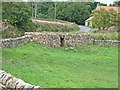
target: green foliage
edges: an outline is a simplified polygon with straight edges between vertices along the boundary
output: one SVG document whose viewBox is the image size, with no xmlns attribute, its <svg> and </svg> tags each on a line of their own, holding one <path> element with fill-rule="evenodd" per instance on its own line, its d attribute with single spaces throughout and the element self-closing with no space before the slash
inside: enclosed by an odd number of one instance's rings
<svg viewBox="0 0 120 90">
<path fill-rule="evenodd" d="M 2 38 L 12 38 L 19 37 L 24 35 L 24 31 L 20 31 L 16 28 L 12 26 L 10 26 L 6 29 L 1 31 L 2 35 Z"/>
<path fill-rule="evenodd" d="M 76 2 L 56 2 L 56 19 L 64 20 L 67 21 L 74 22 L 78 24 L 84 24 L 84 21 L 91 16 L 90 15 L 90 14 L 93 9 L 95 9 L 96 5 L 96 3 L 88 2 L 81 2 L 83 3 L 79 2 L 80 3 Z M 38 16 L 36 17 L 41 18 L 50 18 L 54 19 L 53 18 L 55 19 L 55 3 L 53 2 L 41 2 L 39 3 L 38 4 Z"/>
<path fill-rule="evenodd" d="M 118 16 L 118 23 L 117 24 L 118 28 L 118 32 L 120 32 L 120 16 Z"/>
<path fill-rule="evenodd" d="M 105 36 L 102 34 L 96 34 L 92 37 L 96 40 L 105 40 Z"/>
<path fill-rule="evenodd" d="M 65 16 L 62 18 L 65 19 L 67 21 L 76 22 L 78 24 L 84 24 L 84 20 L 88 18 L 89 17 L 91 8 L 90 5 L 86 5 L 86 3 L 81 3 L 83 4 L 79 3 L 67 3 L 66 6 L 68 6 L 61 11 L 57 13 L 61 15 L 61 16 Z M 56 18 L 60 19 L 59 16 Z"/>
<path fill-rule="evenodd" d="M 35 31 L 39 32 L 43 31 L 54 32 L 69 32 L 74 31 L 78 31 L 81 29 L 77 26 L 79 25 L 73 24 L 75 23 L 71 24 L 67 24 L 65 23 L 61 24 L 53 23 L 39 22 L 35 22 L 36 26 L 37 29 Z"/>
<path fill-rule="evenodd" d="M 107 47 L 108 46 L 90 45 L 82 45 L 77 47 L 73 47 L 78 51 L 75 52 L 72 50 L 65 51 L 65 48 L 48 48 L 42 45 L 34 43 L 30 43 L 25 45 L 14 48 L 3 48 L 2 51 L 2 59 L 3 57 L 2 65 L 2 69 L 9 73 L 10 73 L 15 76 L 24 80 L 25 81 L 34 85 L 37 85 L 46 88 L 97 88 L 95 87 L 102 88 L 117 88 L 118 86 L 118 47 L 113 46 Z"/>
<path fill-rule="evenodd" d="M 106 6 L 108 5 L 104 3 L 96 2 L 100 5 L 98 6 Z"/>
<path fill-rule="evenodd" d="M 101 10 L 96 10 L 92 12 L 93 20 L 92 18 L 92 23 L 94 27 L 99 29 L 100 30 L 108 30 L 109 28 L 109 27 L 113 26 L 117 26 L 118 21 L 118 17 L 116 12 L 114 10 L 110 9 L 111 10 L 99 9 Z"/>
<path fill-rule="evenodd" d="M 120 6 L 120 1 L 119 0 L 117 1 L 118 0 L 114 1 L 113 5 L 111 6 Z"/>
<path fill-rule="evenodd" d="M 91 33 L 92 34 L 94 39 L 97 40 L 118 40 L 118 34 L 117 30 L 115 31 L 116 30 L 111 31 L 111 30 L 106 31 L 92 30 L 88 33 Z"/>
<path fill-rule="evenodd" d="M 31 6 L 30 8 L 28 4 L 27 6 L 27 4 L 23 2 L 18 2 L 20 3 L 16 2 L 3 2 L 2 5 L 3 9 L 2 7 L 2 20 L 3 22 L 7 22 L 12 25 L 18 28 L 19 31 L 31 31 L 33 26 L 32 27 L 31 12 Z"/>
</svg>

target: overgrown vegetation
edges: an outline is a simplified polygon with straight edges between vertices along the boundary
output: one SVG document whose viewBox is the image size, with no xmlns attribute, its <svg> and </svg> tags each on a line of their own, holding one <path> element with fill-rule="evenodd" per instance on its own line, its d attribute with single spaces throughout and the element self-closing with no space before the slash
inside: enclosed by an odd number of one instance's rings
<svg viewBox="0 0 120 90">
<path fill-rule="evenodd" d="M 93 35 L 93 38 L 96 40 L 118 40 L 118 31 L 117 33 L 118 30 L 113 28 L 113 30 L 101 31 L 97 29 L 92 29 L 94 30 L 91 29 L 88 33 Z"/>
<path fill-rule="evenodd" d="M 5 38 L 12 37 L 10 38 L 19 36 L 24 35 L 22 34 L 26 31 L 33 31 L 34 29 L 35 28 L 33 22 L 32 24 L 31 15 L 32 17 L 31 12 L 31 7 L 28 7 L 30 6 L 26 3 L 22 2 L 17 3 L 19 2 L 3 2 L 2 5 L 2 22 L 8 25 L 9 26 L 11 26 L 5 30 L 2 31 L 2 37 Z"/>
<path fill-rule="evenodd" d="M 2 64 L 3 70 L 12 74 L 17 77 L 22 79 L 29 83 L 43 87 L 48 88 L 117 88 L 118 86 L 118 47 L 116 46 L 109 46 L 87 45 L 82 45 L 77 47 L 73 47 L 76 49 L 76 53 L 72 50 L 65 50 L 65 47 L 59 48 L 48 48 L 42 45 L 36 43 L 32 43 L 14 48 L 6 48 L 2 49 L 3 60 Z"/>
<path fill-rule="evenodd" d="M 78 27 L 79 26 L 74 23 L 68 23 L 70 24 L 65 23 L 55 22 L 54 23 L 52 22 L 46 21 L 48 22 L 44 22 L 44 19 L 43 22 L 39 22 L 39 19 L 38 21 L 34 21 L 34 22 L 36 25 L 36 30 L 34 31 L 40 32 L 44 31 L 53 32 L 67 32 L 76 31 L 80 31 L 80 28 Z"/>
<path fill-rule="evenodd" d="M 20 31 L 22 30 L 23 31 L 31 31 L 32 30 L 32 26 L 31 13 L 31 9 L 27 4 L 23 2 L 18 2 L 20 3 L 16 2 L 3 2 L 2 5 L 3 9 L 2 10 L 2 21 L 5 22 L 6 22 L 15 27 Z"/>
<path fill-rule="evenodd" d="M 4 30 L 2 30 L 0 31 L 2 34 L 2 38 L 13 38 L 20 37 L 24 35 L 24 31 L 20 31 L 16 28 L 12 26 L 10 26 Z"/>
</svg>

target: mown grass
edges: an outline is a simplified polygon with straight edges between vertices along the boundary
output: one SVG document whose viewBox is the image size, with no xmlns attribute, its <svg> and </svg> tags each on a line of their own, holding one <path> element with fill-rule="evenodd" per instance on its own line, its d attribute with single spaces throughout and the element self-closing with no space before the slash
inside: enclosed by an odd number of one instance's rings
<svg viewBox="0 0 120 90">
<path fill-rule="evenodd" d="M 65 47 L 59 48 L 49 48 L 39 44 L 33 42 L 22 46 L 19 46 L 15 48 L 5 48 L 2 50 L 3 62 L 3 70 L 12 74 L 17 77 L 22 79 L 27 82 L 36 85 L 40 85 L 41 87 L 50 88 L 88 88 L 92 87 L 96 88 L 100 88 L 104 87 L 105 88 L 113 88 L 118 87 L 118 48 L 114 46 L 109 46 L 111 47 L 106 46 L 86 45 L 82 45 L 74 48 L 78 51 L 75 52 L 71 50 L 65 51 Z"/>
</svg>

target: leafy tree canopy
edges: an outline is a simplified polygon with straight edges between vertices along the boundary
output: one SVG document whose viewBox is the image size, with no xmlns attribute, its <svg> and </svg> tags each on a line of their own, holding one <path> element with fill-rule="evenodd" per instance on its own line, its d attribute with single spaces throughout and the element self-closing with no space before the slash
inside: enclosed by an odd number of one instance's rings
<svg viewBox="0 0 120 90">
<path fill-rule="evenodd" d="M 3 2 L 2 5 L 3 8 L 2 13 L 2 21 L 5 22 L 6 22 L 18 28 L 18 30 L 27 31 L 31 29 L 32 22 L 31 17 L 31 7 L 28 7 L 30 6 L 23 2 L 16 3 L 18 2 Z"/>
<path fill-rule="evenodd" d="M 57 3 L 53 2 L 42 2 L 38 3 L 38 10 L 37 14 L 38 12 L 37 17 L 40 18 L 50 18 L 55 19 L 55 3 L 56 5 L 56 19 L 59 19 L 69 21 L 74 22 L 78 24 L 84 24 L 85 20 L 90 17 L 90 14 L 92 10 L 96 8 L 97 4 L 96 2 L 92 3 L 94 2 L 81 2 L 83 3 L 79 2 L 55 2 Z"/>
<path fill-rule="evenodd" d="M 94 27 L 99 28 L 99 30 L 107 30 L 110 28 L 108 27 L 115 26 L 116 26 L 118 22 L 118 17 L 116 11 L 112 10 L 114 9 L 107 10 L 103 9 L 99 9 L 101 10 L 96 10 L 92 12 L 93 20 L 92 18 L 92 23 Z"/>
</svg>

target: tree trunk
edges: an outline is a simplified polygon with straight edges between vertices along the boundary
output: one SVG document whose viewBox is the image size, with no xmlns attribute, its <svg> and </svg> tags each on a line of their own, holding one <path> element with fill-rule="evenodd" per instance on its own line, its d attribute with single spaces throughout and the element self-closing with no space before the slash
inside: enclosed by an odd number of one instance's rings
<svg viewBox="0 0 120 90">
<path fill-rule="evenodd" d="M 35 20 L 37 16 L 37 3 L 35 3 Z"/>
</svg>

